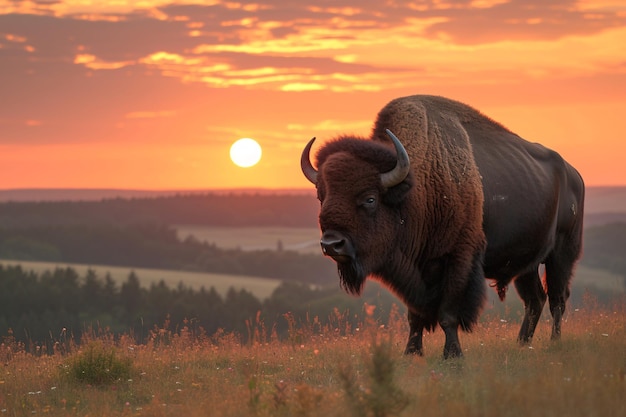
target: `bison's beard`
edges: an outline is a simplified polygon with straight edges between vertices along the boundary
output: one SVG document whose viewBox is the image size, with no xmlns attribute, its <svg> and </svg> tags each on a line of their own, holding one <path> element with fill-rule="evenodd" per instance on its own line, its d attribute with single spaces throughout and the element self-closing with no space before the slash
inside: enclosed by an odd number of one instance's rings
<svg viewBox="0 0 626 417">
<path fill-rule="evenodd" d="M 350 262 L 338 262 L 337 265 L 340 282 L 341 287 L 347 292 L 354 295 L 360 295 L 364 286 L 367 275 L 361 263 L 354 260 Z"/>
</svg>

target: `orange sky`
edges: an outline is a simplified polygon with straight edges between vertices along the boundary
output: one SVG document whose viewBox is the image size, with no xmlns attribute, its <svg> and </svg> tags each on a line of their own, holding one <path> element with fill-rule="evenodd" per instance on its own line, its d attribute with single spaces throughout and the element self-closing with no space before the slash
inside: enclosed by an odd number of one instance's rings
<svg viewBox="0 0 626 417">
<path fill-rule="evenodd" d="M 341 133 L 368 134 L 378 110 L 395 97 L 424 93 L 441 95 L 467 102 L 530 141 L 539 142 L 559 152 L 581 172 L 588 185 L 626 185 L 626 11 L 624 0 L 434 0 L 426 1 L 342 0 L 306 2 L 271 0 L 252 2 L 213 0 L 102 1 L 78 0 L 47 2 L 0 0 L 0 188 L 62 188 L 186 189 L 258 187 L 271 188 L 310 188 L 299 169 L 301 147 L 314 135 L 322 141 Z M 228 146 L 240 137 L 253 137 L 263 146 L 263 159 L 253 168 L 238 168 L 229 159 Z"/>
</svg>

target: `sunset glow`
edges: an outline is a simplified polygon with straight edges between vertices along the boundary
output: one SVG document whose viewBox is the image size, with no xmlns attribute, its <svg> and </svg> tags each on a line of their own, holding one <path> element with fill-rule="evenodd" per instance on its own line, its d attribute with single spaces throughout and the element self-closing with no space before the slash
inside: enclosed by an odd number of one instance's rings
<svg viewBox="0 0 626 417">
<path fill-rule="evenodd" d="M 86 0 L 49 2 L 0 0 L 0 188 L 142 188 L 146 189 L 311 188 L 298 169 L 301 149 L 314 135 L 320 143 L 342 133 L 368 135 L 377 113 L 392 98 L 416 94 L 438 94 L 468 103 L 532 142 L 539 142 L 559 152 L 581 172 L 588 185 L 626 185 L 626 172 L 622 160 L 626 147 L 626 2 L 614 0 L 519 1 L 515 0 L 437 0 L 372 3 L 353 0 L 303 3 L 274 0 L 247 2 L 216 0 L 122 0 L 114 2 Z M 263 161 L 252 170 L 241 170 L 229 160 L 229 147 L 237 138 L 253 137 L 263 144 Z"/>
<path fill-rule="evenodd" d="M 233 143 L 230 149 L 230 157 L 234 164 L 240 167 L 245 168 L 251 167 L 255 165 L 260 161 L 262 154 L 261 146 L 254 139 L 248 138 L 242 138 Z"/>
</svg>

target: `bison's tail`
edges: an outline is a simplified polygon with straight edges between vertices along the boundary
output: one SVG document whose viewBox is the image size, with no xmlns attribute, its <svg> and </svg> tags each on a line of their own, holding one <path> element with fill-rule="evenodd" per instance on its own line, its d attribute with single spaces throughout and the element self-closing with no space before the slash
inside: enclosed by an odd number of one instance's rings
<svg viewBox="0 0 626 417">
<path fill-rule="evenodd" d="M 472 268 L 465 291 L 462 305 L 459 311 L 460 325 L 463 331 L 471 332 L 474 326 L 477 322 L 481 313 L 487 298 L 486 285 L 482 264 L 482 254 L 476 254 L 474 258 Z"/>
</svg>

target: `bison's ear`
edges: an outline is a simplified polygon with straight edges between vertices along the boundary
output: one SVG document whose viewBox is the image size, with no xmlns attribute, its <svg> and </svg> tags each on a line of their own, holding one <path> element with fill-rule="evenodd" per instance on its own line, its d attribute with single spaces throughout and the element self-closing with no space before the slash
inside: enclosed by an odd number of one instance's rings
<svg viewBox="0 0 626 417">
<path fill-rule="evenodd" d="M 394 207 L 398 206 L 402 204 L 412 187 L 411 174 L 406 179 L 399 184 L 390 188 L 386 192 L 383 197 L 383 202 L 387 205 Z"/>
</svg>

